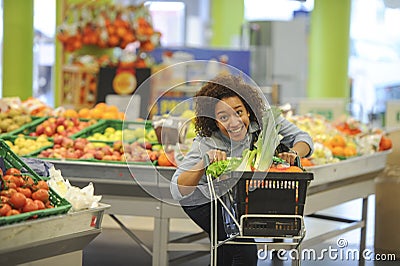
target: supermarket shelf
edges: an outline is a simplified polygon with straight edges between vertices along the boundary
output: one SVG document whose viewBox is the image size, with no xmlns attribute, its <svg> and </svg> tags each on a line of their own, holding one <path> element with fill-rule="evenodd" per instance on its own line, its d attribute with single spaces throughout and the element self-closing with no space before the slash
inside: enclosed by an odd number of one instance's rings
<svg viewBox="0 0 400 266">
<path fill-rule="evenodd" d="M 101 232 L 101 224 L 104 211 L 111 206 L 101 203 L 99 207 L 60 215 L 50 216 L 45 218 L 6 225 L 0 227 L 0 265 L 14 265 L 52 257 L 76 251 L 80 251 Z"/>
</svg>

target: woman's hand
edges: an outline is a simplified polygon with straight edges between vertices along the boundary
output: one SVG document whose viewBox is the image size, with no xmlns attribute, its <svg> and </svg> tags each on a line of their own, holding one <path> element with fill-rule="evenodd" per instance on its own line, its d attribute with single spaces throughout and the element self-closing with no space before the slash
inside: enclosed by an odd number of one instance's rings
<svg viewBox="0 0 400 266">
<path fill-rule="evenodd" d="M 219 150 L 210 150 L 206 152 L 209 158 L 210 164 L 217 161 L 226 160 L 227 158 L 226 152 Z"/>
<path fill-rule="evenodd" d="M 278 156 L 280 158 L 284 160 L 290 164 L 290 165 L 294 165 L 296 157 L 299 156 L 296 154 L 298 153 L 293 150 L 292 151 L 279 153 Z"/>
</svg>

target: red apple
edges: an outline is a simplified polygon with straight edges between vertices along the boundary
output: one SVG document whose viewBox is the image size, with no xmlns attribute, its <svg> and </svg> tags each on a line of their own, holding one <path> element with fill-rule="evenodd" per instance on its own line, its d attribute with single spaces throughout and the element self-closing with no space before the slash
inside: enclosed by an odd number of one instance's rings
<svg viewBox="0 0 400 266">
<path fill-rule="evenodd" d="M 38 135 L 42 135 L 44 132 L 45 127 L 41 124 L 37 126 L 36 129 L 36 134 Z"/>
<path fill-rule="evenodd" d="M 55 132 L 54 131 L 50 126 L 47 126 L 46 128 L 45 126 L 44 133 L 45 134 L 49 137 L 53 136 Z"/>
<path fill-rule="evenodd" d="M 64 137 L 62 142 L 62 146 L 66 148 L 70 148 L 73 147 L 74 143 L 75 142 L 71 139 L 67 137 Z"/>
<path fill-rule="evenodd" d="M 56 124 L 57 126 L 64 125 L 65 117 L 57 117 L 56 122 Z"/>
<path fill-rule="evenodd" d="M 104 152 L 100 150 L 97 150 L 94 155 L 94 158 L 98 160 L 102 160 L 104 156 Z"/>
<path fill-rule="evenodd" d="M 85 153 L 87 154 L 83 154 L 79 159 L 94 159 L 94 155 L 91 153 Z"/>
</svg>

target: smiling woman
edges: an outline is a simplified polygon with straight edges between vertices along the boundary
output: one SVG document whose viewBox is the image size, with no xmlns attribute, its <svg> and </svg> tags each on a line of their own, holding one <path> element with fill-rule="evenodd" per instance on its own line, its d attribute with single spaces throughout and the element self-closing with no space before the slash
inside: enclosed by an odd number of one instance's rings
<svg viewBox="0 0 400 266">
<path fill-rule="evenodd" d="M 242 77 L 228 74 L 218 76 L 205 84 L 196 94 L 194 98 L 195 106 L 195 125 L 197 136 L 194 140 L 191 148 L 178 168 L 172 178 L 170 185 L 172 195 L 182 206 L 184 210 L 192 220 L 210 235 L 210 207 L 205 169 L 213 162 L 224 162 L 229 157 L 241 157 L 244 150 L 254 148 L 254 144 L 257 140 L 263 125 L 263 114 L 269 106 L 260 92 L 254 87 L 245 82 Z M 312 141 L 310 136 L 279 115 L 276 120 L 272 121 L 270 133 L 265 135 L 268 139 L 279 133 L 283 136 L 282 143 L 291 148 L 294 152 L 281 152 L 279 156 L 292 164 L 297 156 L 304 157 L 312 154 Z M 218 250 L 218 265 L 257 265 L 257 245 L 223 245 Z M 224 222 L 222 218 L 221 208 L 218 207 L 217 223 L 218 229 L 218 241 L 226 240 L 228 232 L 225 232 Z M 279 132 L 273 130 L 274 122 L 279 125 Z"/>
</svg>

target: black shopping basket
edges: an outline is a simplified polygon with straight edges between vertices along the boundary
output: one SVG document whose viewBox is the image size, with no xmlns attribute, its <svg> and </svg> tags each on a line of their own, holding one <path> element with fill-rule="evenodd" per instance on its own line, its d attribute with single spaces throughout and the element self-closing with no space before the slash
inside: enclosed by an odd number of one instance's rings
<svg viewBox="0 0 400 266">
<path fill-rule="evenodd" d="M 226 234 L 231 236 L 234 232 L 238 232 L 242 237 L 287 237 L 299 235 L 303 224 L 302 219 L 308 185 L 313 178 L 313 173 L 303 172 L 231 172 L 230 177 L 238 181 L 227 194 L 221 197 L 227 208 L 239 223 L 240 228 L 237 228 L 238 222 L 235 223 L 228 213 L 224 207 L 223 212 Z"/>
</svg>

